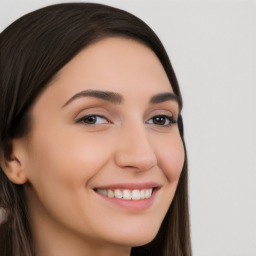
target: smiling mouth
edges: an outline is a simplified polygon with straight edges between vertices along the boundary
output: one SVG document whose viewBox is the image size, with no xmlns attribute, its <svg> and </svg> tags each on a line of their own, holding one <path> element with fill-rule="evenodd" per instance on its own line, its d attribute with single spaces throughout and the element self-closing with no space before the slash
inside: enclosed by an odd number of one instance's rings
<svg viewBox="0 0 256 256">
<path fill-rule="evenodd" d="M 95 189 L 95 193 L 96 192 L 100 194 L 109 198 L 114 198 L 126 200 L 138 200 L 149 199 L 152 195 L 154 188 L 149 188 L 145 189 Z"/>
</svg>

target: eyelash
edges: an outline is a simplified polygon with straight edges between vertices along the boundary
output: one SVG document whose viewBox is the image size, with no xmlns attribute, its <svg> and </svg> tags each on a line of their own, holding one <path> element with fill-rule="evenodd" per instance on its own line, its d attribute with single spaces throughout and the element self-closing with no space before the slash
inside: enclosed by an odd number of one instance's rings
<svg viewBox="0 0 256 256">
<path fill-rule="evenodd" d="M 174 120 L 173 116 L 165 115 L 157 115 L 149 119 L 146 123 L 149 124 L 157 125 L 158 126 L 169 127 L 173 124 L 178 123 Z M 76 123 L 81 123 L 87 125 L 100 125 L 97 123 L 97 119 L 101 118 L 106 120 L 106 123 L 111 123 L 107 118 L 101 115 L 96 115 L 91 114 L 93 115 L 87 115 L 77 120 Z M 157 124 L 153 122 L 160 118 L 161 119 L 160 121 L 161 123 L 164 119 L 164 124 Z M 96 119 L 96 123 L 88 123 L 89 118 L 90 118 L 94 119 L 91 121 L 95 121 Z M 167 121 L 167 125 L 166 123 Z"/>
<path fill-rule="evenodd" d="M 86 120 L 88 121 L 89 118 L 95 118 L 94 120 L 100 119 L 98 118 L 105 119 L 106 121 L 106 123 L 110 123 L 110 121 L 105 117 L 101 115 L 91 114 L 93 115 L 88 115 L 84 116 L 76 121 L 78 122 L 76 123 L 82 123 L 86 125 L 99 125 L 96 123 L 87 123 Z"/>
<path fill-rule="evenodd" d="M 149 123 L 149 121 L 147 121 L 148 124 L 159 125 L 157 126 L 169 127 L 173 124 L 178 123 L 174 120 L 173 116 L 165 115 L 157 115 L 148 120 L 153 120 L 151 121 L 153 122 Z M 158 119 L 156 118 L 160 119 L 158 118 L 163 119 L 160 121 L 164 120 L 164 124 L 162 125 L 163 124 L 158 124 L 154 123 L 154 120 Z M 168 122 L 168 124 L 165 123 Z"/>
</svg>

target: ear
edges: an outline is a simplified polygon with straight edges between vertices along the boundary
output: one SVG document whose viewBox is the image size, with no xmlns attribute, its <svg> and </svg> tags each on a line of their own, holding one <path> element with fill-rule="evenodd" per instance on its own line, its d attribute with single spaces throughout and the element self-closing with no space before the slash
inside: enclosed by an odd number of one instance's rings
<svg viewBox="0 0 256 256">
<path fill-rule="evenodd" d="M 8 159 L 1 157 L 1 166 L 4 172 L 10 181 L 11 181 L 16 184 L 25 184 L 27 180 L 27 175 L 25 169 L 25 152 L 26 154 L 25 147 L 25 142 L 17 139 L 11 141 L 11 154 L 9 158 Z"/>
</svg>

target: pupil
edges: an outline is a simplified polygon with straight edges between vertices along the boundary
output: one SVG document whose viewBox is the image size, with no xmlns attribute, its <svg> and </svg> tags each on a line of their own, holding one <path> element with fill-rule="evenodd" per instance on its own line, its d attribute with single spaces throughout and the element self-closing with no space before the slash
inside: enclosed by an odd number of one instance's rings
<svg viewBox="0 0 256 256">
<path fill-rule="evenodd" d="M 96 121 L 96 117 L 94 116 L 91 116 L 87 117 L 87 123 L 89 123 L 94 124 Z"/>
<path fill-rule="evenodd" d="M 165 117 L 155 117 L 153 122 L 155 123 L 153 124 L 161 124 L 161 125 L 165 124 Z"/>
</svg>

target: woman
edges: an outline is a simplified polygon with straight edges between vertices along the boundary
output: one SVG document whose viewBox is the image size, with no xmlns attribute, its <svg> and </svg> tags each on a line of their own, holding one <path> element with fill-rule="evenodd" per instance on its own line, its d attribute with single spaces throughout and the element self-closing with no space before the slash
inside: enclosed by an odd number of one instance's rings
<svg viewBox="0 0 256 256">
<path fill-rule="evenodd" d="M 34 255 L 38 256 L 93 255 L 191 255 L 190 242 L 187 185 L 187 165 L 182 123 L 180 113 L 182 106 L 180 90 L 173 70 L 167 55 L 160 41 L 151 29 L 138 18 L 122 10 L 98 4 L 80 3 L 69 3 L 50 6 L 28 14 L 16 21 L 3 31 L 0 36 L 1 62 L 1 113 L 0 118 L 1 130 L 1 168 L 0 207 L 6 210 L 9 219 L 1 226 L 1 255 Z"/>
</svg>

